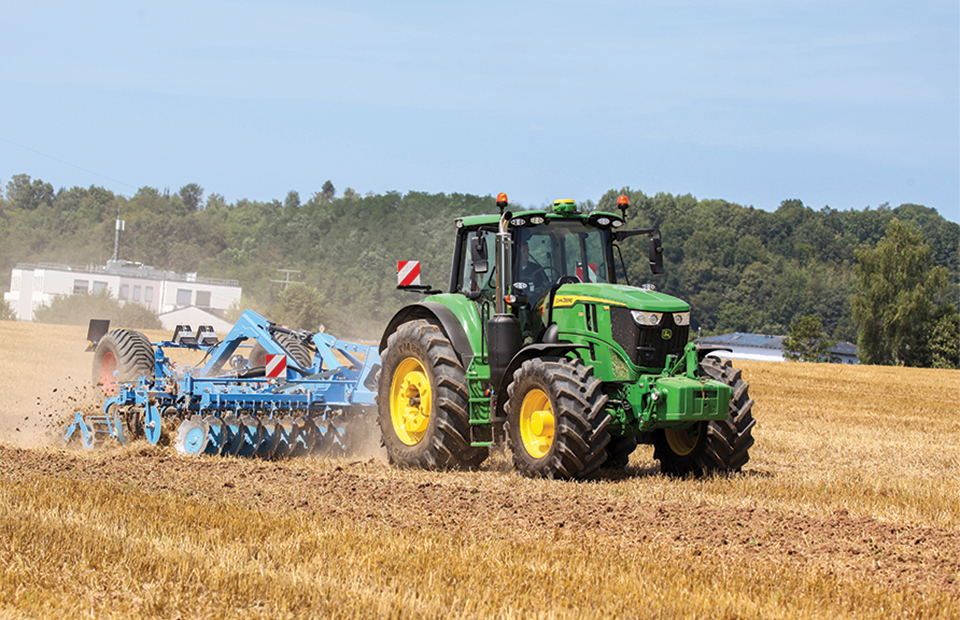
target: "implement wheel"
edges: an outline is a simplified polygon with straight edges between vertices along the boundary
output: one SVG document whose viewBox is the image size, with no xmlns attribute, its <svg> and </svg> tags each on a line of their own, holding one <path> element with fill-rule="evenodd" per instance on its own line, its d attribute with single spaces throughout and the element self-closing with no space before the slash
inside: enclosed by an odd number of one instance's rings
<svg viewBox="0 0 960 620">
<path fill-rule="evenodd" d="M 743 381 L 740 370 L 732 367 L 730 362 L 707 356 L 701 363 L 700 369 L 701 375 L 730 386 L 732 390 L 728 420 L 700 422 L 686 430 L 662 429 L 653 432 L 654 457 L 660 461 L 661 472 L 675 476 L 695 475 L 700 476 L 725 472 L 739 472 L 749 459 L 749 449 L 753 444 L 752 429 L 755 423 L 752 414 L 753 400 L 748 397 L 748 383 Z"/>
<path fill-rule="evenodd" d="M 471 447 L 467 384 L 464 369 L 449 340 L 438 327 L 424 320 L 416 320 L 402 324 L 389 338 L 382 357 L 382 368 L 379 374 L 378 397 L 379 423 L 390 463 L 402 467 L 415 467 L 431 469 L 470 469 L 478 467 L 488 456 L 488 448 Z"/>
<path fill-rule="evenodd" d="M 586 479 L 592 477 L 607 458 L 607 446 L 611 438 L 605 429 L 609 417 L 604 411 L 608 399 L 600 390 L 601 382 L 593 376 L 593 368 L 584 366 L 580 360 L 553 357 L 532 359 L 525 362 L 515 372 L 507 391 L 509 398 L 505 406 L 508 419 L 507 433 L 516 469 L 524 476 L 573 479 Z"/>
<path fill-rule="evenodd" d="M 142 376 L 154 377 L 154 351 L 150 342 L 144 334 L 135 330 L 119 329 L 108 332 L 99 342 L 94 355 L 92 378 L 94 384 L 102 387 L 105 394 L 112 397 L 118 390 L 117 382 L 134 381 Z"/>
</svg>

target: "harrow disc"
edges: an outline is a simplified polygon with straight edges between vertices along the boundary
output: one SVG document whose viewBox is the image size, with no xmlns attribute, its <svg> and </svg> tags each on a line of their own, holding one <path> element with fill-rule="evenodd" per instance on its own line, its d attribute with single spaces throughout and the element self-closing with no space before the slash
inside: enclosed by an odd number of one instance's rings
<svg viewBox="0 0 960 620">
<path fill-rule="evenodd" d="M 189 418 L 182 421 L 178 428 L 177 438 L 175 442 L 175 447 L 178 453 L 191 456 L 196 456 L 204 453 L 209 442 L 209 426 L 207 422 L 197 414 Z"/>
<path fill-rule="evenodd" d="M 233 414 L 228 414 L 222 418 L 224 426 L 224 444 L 221 453 L 225 455 L 235 455 L 241 444 L 243 433 L 243 425 L 239 418 Z"/>
<path fill-rule="evenodd" d="M 259 420 L 251 415 L 244 415 L 239 419 L 243 427 L 243 431 L 240 436 L 240 440 L 238 448 L 235 454 L 242 457 L 250 457 L 256 455 L 262 439 L 262 428 Z"/>
<path fill-rule="evenodd" d="M 314 448 L 318 439 L 318 431 L 316 425 L 311 419 L 302 416 L 295 418 L 294 423 L 299 427 L 299 432 L 290 452 L 288 456 L 293 457 L 299 457 L 310 453 Z"/>
<path fill-rule="evenodd" d="M 116 438 L 121 445 L 125 445 L 127 442 L 127 437 L 124 430 L 123 417 L 119 407 L 115 404 L 108 407 L 106 414 L 110 419 Z"/>
<path fill-rule="evenodd" d="M 278 458 L 282 458 L 289 455 L 294 446 L 299 434 L 299 428 L 291 416 L 285 416 L 279 423 L 277 427 L 278 441 L 273 455 Z"/>
<path fill-rule="evenodd" d="M 213 415 L 206 415 L 203 420 L 208 426 L 208 442 L 205 451 L 206 454 L 213 455 L 218 455 L 222 453 L 225 446 L 225 440 L 227 436 L 226 427 L 222 419 Z"/>
<path fill-rule="evenodd" d="M 318 456 L 332 458 L 340 458 L 345 457 L 348 451 L 347 440 L 348 429 L 344 422 L 342 417 L 335 419 L 321 421 L 317 423 L 317 440 L 315 444 L 314 453 Z"/>
<path fill-rule="evenodd" d="M 120 412 L 126 424 L 126 427 L 129 431 L 132 439 L 136 439 L 145 437 L 144 418 L 139 408 L 135 407 L 123 407 Z"/>
<path fill-rule="evenodd" d="M 157 444 L 160 439 L 162 431 L 162 418 L 157 407 L 148 404 L 144 411 L 144 430 L 147 440 L 152 444 Z"/>
<path fill-rule="evenodd" d="M 265 418 L 260 421 L 262 429 L 263 436 L 257 452 L 260 457 L 268 459 L 271 458 L 276 447 L 279 436 L 277 430 L 277 420 L 273 418 Z"/>
<path fill-rule="evenodd" d="M 95 427 L 91 424 L 91 428 L 85 427 L 81 429 L 81 441 L 84 448 L 88 450 L 92 450 L 100 448 L 103 442 L 99 438 Z"/>
</svg>

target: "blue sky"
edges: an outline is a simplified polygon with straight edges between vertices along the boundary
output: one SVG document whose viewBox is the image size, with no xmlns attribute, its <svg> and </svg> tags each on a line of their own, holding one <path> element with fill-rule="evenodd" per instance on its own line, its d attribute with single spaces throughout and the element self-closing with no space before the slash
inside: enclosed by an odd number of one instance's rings
<svg viewBox="0 0 960 620">
<path fill-rule="evenodd" d="M 21 172 L 62 187 L 99 185 L 128 196 L 144 185 L 174 191 L 192 181 L 228 199 L 282 200 L 291 189 L 307 199 L 329 178 L 339 190 L 508 194 L 515 205 L 538 206 L 557 198 L 598 199 L 606 190 L 619 187 L 723 199 L 772 211 L 783 199 L 798 198 L 813 208 L 857 209 L 913 202 L 933 207 L 950 220 L 960 220 L 960 6 L 955 0 L 910 3 L 795 0 L 527 2 L 278 2 L 197 0 L 190 2 L 4 2 L 0 15 L 0 183 Z"/>
</svg>

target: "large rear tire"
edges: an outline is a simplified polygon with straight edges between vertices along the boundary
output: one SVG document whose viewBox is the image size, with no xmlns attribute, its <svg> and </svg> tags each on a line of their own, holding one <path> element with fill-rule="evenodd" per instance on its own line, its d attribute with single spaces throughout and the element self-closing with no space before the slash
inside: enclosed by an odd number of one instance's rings
<svg viewBox="0 0 960 620">
<path fill-rule="evenodd" d="M 139 331 L 125 329 L 111 330 L 101 338 L 95 352 L 92 373 L 93 384 L 100 386 L 105 394 L 112 397 L 118 390 L 117 382 L 133 381 L 142 376 L 154 377 L 155 364 L 154 351 L 149 339 Z"/>
<path fill-rule="evenodd" d="M 507 391 L 509 398 L 505 406 L 508 419 L 508 436 L 516 469 L 524 476 L 572 479 L 587 479 L 595 475 L 607 457 L 607 446 L 611 438 L 605 428 L 609 416 L 605 412 L 607 397 L 602 393 L 600 380 L 593 376 L 593 367 L 584 366 L 580 359 L 558 358 L 536 358 L 524 362 L 515 372 Z"/>
<path fill-rule="evenodd" d="M 626 468 L 629 463 L 630 456 L 635 450 L 638 445 L 638 441 L 636 437 L 613 437 L 606 448 L 607 454 L 607 458 L 603 468 L 615 470 L 622 470 Z"/>
<path fill-rule="evenodd" d="M 739 472 L 749 459 L 749 449 L 753 444 L 752 429 L 755 423 L 752 413 L 753 400 L 748 397 L 748 383 L 743 380 L 739 369 L 733 368 L 730 362 L 707 356 L 700 364 L 701 375 L 725 384 L 731 387 L 732 393 L 729 408 L 729 416 L 727 420 L 701 422 L 688 430 L 658 430 L 653 432 L 654 457 L 660 461 L 661 472 L 675 476 L 693 475 L 698 477 L 716 473 Z"/>
<path fill-rule="evenodd" d="M 475 469 L 488 457 L 487 447 L 471 447 L 467 382 L 464 369 L 449 340 L 438 327 L 424 320 L 416 320 L 401 324 L 388 339 L 382 358 L 382 366 L 378 383 L 378 419 L 389 462 L 395 466 L 431 469 Z"/>
</svg>

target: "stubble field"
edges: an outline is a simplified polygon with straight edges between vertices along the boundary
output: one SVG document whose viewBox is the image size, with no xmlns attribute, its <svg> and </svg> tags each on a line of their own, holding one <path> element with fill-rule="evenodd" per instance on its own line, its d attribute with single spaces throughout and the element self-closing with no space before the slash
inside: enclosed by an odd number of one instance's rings
<svg viewBox="0 0 960 620">
<path fill-rule="evenodd" d="M 259 617 L 534 618 L 626 617 L 655 618 L 960 618 L 960 371 L 803 364 L 740 362 L 755 402 L 756 442 L 743 475 L 697 480 L 663 478 L 649 448 L 638 448 L 625 473 L 606 472 L 598 482 L 576 483 L 523 479 L 510 470 L 509 454 L 495 454 L 478 473 L 404 471 L 390 468 L 377 450 L 352 460 L 305 459 L 277 462 L 180 457 L 171 449 L 140 443 L 95 453 L 61 451 L 48 434 L 76 409 L 97 405 L 89 383 L 91 355 L 83 353 L 85 328 L 0 322 L 0 617 L 249 618 Z"/>
</svg>

